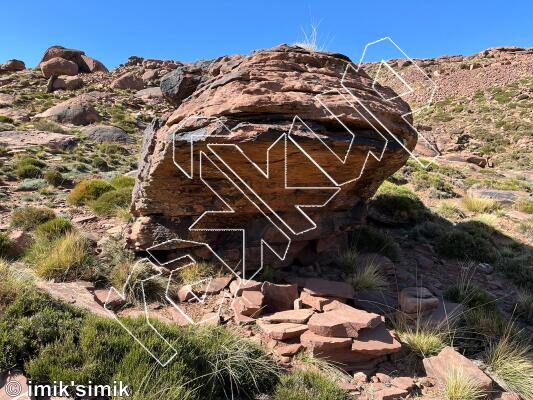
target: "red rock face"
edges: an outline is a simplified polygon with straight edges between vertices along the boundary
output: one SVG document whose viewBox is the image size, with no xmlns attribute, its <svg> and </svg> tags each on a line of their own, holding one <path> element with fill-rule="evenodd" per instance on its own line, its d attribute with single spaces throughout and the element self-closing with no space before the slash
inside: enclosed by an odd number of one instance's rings
<svg viewBox="0 0 533 400">
<path fill-rule="evenodd" d="M 132 227 L 128 240 L 131 247 L 141 251 L 171 239 L 187 240 L 209 244 L 224 260 L 232 260 L 235 266 L 242 258 L 242 234 L 237 229 L 245 229 L 245 253 L 247 269 L 258 269 L 260 265 L 261 243 L 265 240 L 277 253 L 285 256 L 282 261 L 267 249 L 264 253 L 264 262 L 274 265 L 286 265 L 295 260 L 315 260 L 320 256 L 327 258 L 345 242 L 347 233 L 361 222 L 364 216 L 364 203 L 384 180 L 404 164 L 409 154 L 401 147 L 415 148 L 416 136 L 402 116 L 411 110 L 401 99 L 386 101 L 382 98 L 394 98 L 396 94 L 386 87 L 373 88 L 371 79 L 363 72 L 357 72 L 347 57 L 337 54 L 306 51 L 300 48 L 282 45 L 272 49 L 258 51 L 249 56 L 233 56 L 182 67 L 162 80 L 162 94 L 178 107 L 166 121 L 155 121 L 145 133 L 132 209 L 137 218 Z M 173 242 L 165 250 L 183 249 L 194 254 L 199 245 Z M 210 212 L 226 210 L 225 214 Z"/>
</svg>

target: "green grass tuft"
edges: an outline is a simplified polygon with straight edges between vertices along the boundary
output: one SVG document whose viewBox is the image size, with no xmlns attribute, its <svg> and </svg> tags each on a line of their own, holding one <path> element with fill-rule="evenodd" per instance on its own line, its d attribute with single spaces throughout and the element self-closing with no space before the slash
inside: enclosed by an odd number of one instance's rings
<svg viewBox="0 0 533 400">
<path fill-rule="evenodd" d="M 27 207 L 22 207 L 14 210 L 11 216 L 11 226 L 15 228 L 19 228 L 25 230 L 33 230 L 36 226 L 55 218 L 55 214 L 52 210 L 47 208 Z"/>
</svg>

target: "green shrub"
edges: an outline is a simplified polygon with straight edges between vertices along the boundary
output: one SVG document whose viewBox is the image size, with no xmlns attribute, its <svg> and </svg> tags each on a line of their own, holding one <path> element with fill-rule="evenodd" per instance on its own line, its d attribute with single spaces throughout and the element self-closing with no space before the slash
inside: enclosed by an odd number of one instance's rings
<svg viewBox="0 0 533 400">
<path fill-rule="evenodd" d="M 0 115 L 0 123 L 5 123 L 12 124 L 14 122 L 12 118 L 6 116 Z"/>
<path fill-rule="evenodd" d="M 114 190 L 106 192 L 93 201 L 88 204 L 91 209 L 98 215 L 105 216 L 112 216 L 116 215 L 118 209 L 126 207 L 131 203 L 132 193 L 131 188 L 126 187 L 118 190 Z"/>
<path fill-rule="evenodd" d="M 492 237 L 495 230 L 479 221 L 466 221 L 458 224 L 454 227 L 450 229 L 437 239 L 436 244 L 436 250 L 442 255 L 451 258 L 466 260 L 470 259 L 483 262 L 493 262 L 498 259 L 499 253 L 496 247 L 492 241 Z"/>
<path fill-rule="evenodd" d="M 101 195 L 115 189 L 112 185 L 107 182 L 103 180 L 96 179 L 94 180 L 84 180 L 77 184 L 70 193 L 67 198 L 67 202 L 74 205 L 84 205 L 91 201 L 98 199 Z"/>
<path fill-rule="evenodd" d="M 35 158 L 30 156 L 24 156 L 22 157 L 21 157 L 16 160 L 15 167 L 26 166 L 31 165 L 37 167 L 41 169 L 45 167 L 46 167 L 46 163 Z"/>
<path fill-rule="evenodd" d="M 370 207 L 387 217 L 391 223 L 415 223 L 420 221 L 424 216 L 426 212 L 425 207 L 416 194 L 404 187 L 396 185 L 386 180 L 379 188 L 375 196 L 370 202 Z"/>
<path fill-rule="evenodd" d="M 450 301 L 463 304 L 469 308 L 483 308 L 489 310 L 493 310 L 497 309 L 495 299 L 483 289 L 471 283 L 475 272 L 475 264 L 468 264 L 463 265 L 456 284 L 448 288 L 444 293 L 444 297 Z"/>
<path fill-rule="evenodd" d="M 129 154 L 129 151 L 125 148 L 124 147 L 117 144 L 109 143 L 104 143 L 99 146 L 99 149 L 102 153 L 110 155 L 117 154 L 125 155 Z"/>
<path fill-rule="evenodd" d="M 64 181 L 64 178 L 61 173 L 57 170 L 46 170 L 44 174 L 44 180 L 49 184 L 56 187 L 62 185 Z"/>
<path fill-rule="evenodd" d="M 510 253 L 503 256 L 496 261 L 495 267 L 506 275 L 507 278 L 514 282 L 517 286 L 533 290 L 533 251 L 528 250 L 520 252 L 519 250 L 515 249 Z"/>
<path fill-rule="evenodd" d="M 92 162 L 92 166 L 97 169 L 101 171 L 109 171 L 110 169 L 109 165 L 108 165 L 107 161 L 100 157 L 95 157 Z"/>
<path fill-rule="evenodd" d="M 263 351 L 259 345 L 224 327 L 180 327 L 164 324 L 156 320 L 150 321 L 167 343 L 163 342 L 146 322 L 144 317 L 134 319 L 124 318 L 120 320 L 135 336 L 155 354 L 164 359 L 170 356 L 167 342 L 171 343 L 177 354 L 165 368 L 154 368 L 155 362 L 151 355 L 144 349 L 115 321 L 83 313 L 74 308 L 35 291 L 30 292 L 19 295 L 0 318 L 0 369 L 5 370 L 12 368 L 24 369 L 31 380 L 42 383 L 63 380 L 87 384 L 90 379 L 95 384 L 111 384 L 115 381 L 127 382 L 133 393 L 132 398 L 138 400 L 154 400 L 170 398 L 194 400 L 229 398 L 233 395 L 242 398 L 255 398 L 260 393 L 270 392 L 278 381 L 279 368 Z"/>
<path fill-rule="evenodd" d="M 39 119 L 32 122 L 34 129 L 42 131 L 67 134 L 67 133 L 70 133 L 66 130 L 60 125 L 53 121 L 45 119 Z"/>
<path fill-rule="evenodd" d="M 398 244 L 391 238 L 385 235 L 373 228 L 365 225 L 358 228 L 351 234 L 351 242 L 360 252 L 377 253 L 384 255 L 394 261 L 399 261 L 401 252 Z"/>
<path fill-rule="evenodd" d="M 0 232 L 0 261 L 2 257 L 6 257 L 12 245 L 12 243 L 8 236 L 2 232 Z"/>
<path fill-rule="evenodd" d="M 517 292 L 516 298 L 516 313 L 520 316 L 526 321 L 531 324 L 533 324 L 533 292 L 524 289 Z"/>
<path fill-rule="evenodd" d="M 43 179 L 26 179 L 19 183 L 18 183 L 15 190 L 18 191 L 37 191 L 46 187 L 47 187 L 47 182 Z"/>
<path fill-rule="evenodd" d="M 117 189 L 127 188 L 131 188 L 134 186 L 135 182 L 135 178 L 128 176 L 123 176 L 119 175 L 114 177 L 110 180 L 111 185 L 115 187 Z"/>
<path fill-rule="evenodd" d="M 35 230 L 35 236 L 40 239 L 50 240 L 48 241 L 54 240 L 73 230 L 73 226 L 71 222 L 67 219 L 62 217 L 57 217 L 37 226 Z"/>
<path fill-rule="evenodd" d="M 292 373 L 282 376 L 280 383 L 277 385 L 271 400 L 306 400 L 310 399 L 323 400 L 347 400 L 348 396 L 346 392 L 338 387 L 334 381 L 323 374 L 313 369 L 307 369 L 297 370 Z"/>
<path fill-rule="evenodd" d="M 20 179 L 35 178 L 39 178 L 43 176 L 42 172 L 40 168 L 33 165 L 21 165 L 16 168 L 15 172 L 16 176 Z"/>
<path fill-rule="evenodd" d="M 79 279 L 90 280 L 95 278 L 97 274 L 93 268 L 93 259 L 89 243 L 86 239 L 75 232 L 71 231 L 50 242 L 46 237 L 36 241 L 30 248 L 25 258 L 36 274 L 46 279 L 66 280 Z"/>
<path fill-rule="evenodd" d="M 16 228 L 20 228 L 24 230 L 33 230 L 36 226 L 55 218 L 55 213 L 51 209 L 45 208 L 27 207 L 23 207 L 14 210 L 11 217 L 11 226 Z"/>
<path fill-rule="evenodd" d="M 525 198 L 520 198 L 515 202 L 515 206 L 518 210 L 529 214 L 533 214 L 533 201 Z"/>
</svg>

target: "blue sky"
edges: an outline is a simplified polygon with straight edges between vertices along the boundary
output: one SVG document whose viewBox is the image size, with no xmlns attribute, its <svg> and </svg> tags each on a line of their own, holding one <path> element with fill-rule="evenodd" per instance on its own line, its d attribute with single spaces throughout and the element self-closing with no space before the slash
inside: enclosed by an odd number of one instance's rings
<svg viewBox="0 0 533 400">
<path fill-rule="evenodd" d="M 74 0 L 38 1 L 8 0 L 2 3 L 2 21 L 0 25 L 0 62 L 12 58 L 23 59 L 29 67 L 36 65 L 45 49 L 54 44 L 77 48 L 113 67 L 125 61 L 129 55 L 186 61 L 211 58 L 226 54 L 247 53 L 257 48 L 270 47 L 280 43 L 293 43 L 303 39 L 302 29 L 309 31 L 312 23 L 318 24 L 318 44 L 329 50 L 346 54 L 358 61 L 365 44 L 388 35 L 411 57 L 430 57 L 445 54 L 470 54 L 489 47 L 504 45 L 533 46 L 533 1 L 481 1 L 477 0 L 413 1 L 311 1 L 272 0 L 268 1 L 249 1 L 109 0 L 78 1 Z M 378 50 L 373 57 L 388 58 L 396 56 Z"/>
</svg>

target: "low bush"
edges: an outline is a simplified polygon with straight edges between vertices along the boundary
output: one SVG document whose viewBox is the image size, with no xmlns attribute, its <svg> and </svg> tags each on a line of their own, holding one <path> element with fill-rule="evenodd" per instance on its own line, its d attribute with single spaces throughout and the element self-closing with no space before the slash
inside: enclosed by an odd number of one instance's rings
<svg viewBox="0 0 533 400">
<path fill-rule="evenodd" d="M 388 283 L 386 279 L 381 272 L 379 266 L 374 263 L 370 262 L 369 263 L 356 267 L 351 277 L 351 283 L 355 290 L 378 290 L 383 289 L 387 287 Z"/>
<path fill-rule="evenodd" d="M 528 290 L 524 289 L 518 291 L 516 297 L 516 310 L 517 314 L 530 324 L 533 324 L 533 292 Z"/>
<path fill-rule="evenodd" d="M 113 177 L 110 181 L 111 185 L 116 189 L 129 188 L 133 188 L 133 187 L 135 183 L 135 178 L 128 176 L 124 176 L 120 175 Z"/>
<path fill-rule="evenodd" d="M 0 232 L 0 258 L 5 257 L 6 257 L 12 245 L 12 241 L 9 239 L 8 235 L 2 232 Z"/>
<path fill-rule="evenodd" d="M 533 291 L 533 251 L 530 249 L 512 249 L 510 253 L 499 258 L 495 264 L 496 269 L 497 269 L 504 273 L 506 277 L 513 281 L 518 286 Z"/>
<path fill-rule="evenodd" d="M 62 185 L 64 181 L 64 178 L 61 173 L 57 170 L 48 170 L 44 173 L 43 177 L 46 182 L 51 185 L 56 187 Z"/>
<path fill-rule="evenodd" d="M 446 257 L 462 260 L 467 260 L 469 259 L 484 262 L 493 262 L 499 258 L 499 252 L 492 239 L 496 232 L 493 228 L 479 221 L 462 222 L 444 232 L 436 241 L 436 250 L 442 255 Z"/>
<path fill-rule="evenodd" d="M 104 193 L 95 200 L 88 203 L 89 207 L 98 215 L 103 216 L 113 216 L 117 214 L 117 210 L 129 206 L 131 202 L 132 194 L 131 188 L 127 187 L 118 190 L 114 190 L 108 191 Z"/>
<path fill-rule="evenodd" d="M 520 211 L 530 214 L 533 214 L 533 201 L 529 199 L 525 198 L 519 198 L 514 204 L 515 208 Z"/>
<path fill-rule="evenodd" d="M 53 121 L 45 119 L 39 119 L 34 121 L 33 120 L 32 124 L 36 130 L 51 132 L 57 133 L 61 133 L 65 134 L 70 133 L 60 125 Z"/>
<path fill-rule="evenodd" d="M 506 328 L 506 322 L 498 311 L 497 309 L 487 309 L 485 306 L 480 308 L 475 308 L 467 310 L 462 315 L 467 332 L 477 337 L 480 337 L 482 342 L 485 343 L 489 340 L 502 336 Z"/>
<path fill-rule="evenodd" d="M 486 352 L 485 361 L 492 373 L 497 376 L 498 382 L 502 382 L 502 386 L 507 390 L 518 394 L 521 398 L 529 400 L 533 399 L 533 359 L 531 355 L 533 350 L 530 344 L 525 343 L 522 339 L 517 337 L 511 333 L 513 328 L 511 324 L 505 335 L 493 343 Z"/>
<path fill-rule="evenodd" d="M 466 216 L 465 214 L 457 205 L 449 203 L 441 203 L 437 209 L 437 213 L 443 217 L 446 218 L 453 220 L 459 220 L 465 218 Z"/>
<path fill-rule="evenodd" d="M 448 288 L 444 293 L 445 298 L 453 302 L 460 303 L 471 309 L 476 308 L 483 308 L 489 310 L 495 310 L 497 306 L 494 298 L 483 289 L 477 286 L 472 283 L 473 276 L 475 273 L 475 265 L 471 263 L 468 263 L 463 265 L 456 284 Z"/>
<path fill-rule="evenodd" d="M 495 211 L 500 208 L 500 204 L 496 201 L 492 199 L 486 198 L 481 198 L 467 196 L 461 199 L 462 205 L 469 211 L 476 213 L 487 213 Z"/>
<path fill-rule="evenodd" d="M 11 226 L 15 228 L 20 228 L 24 230 L 33 230 L 36 226 L 55 218 L 55 214 L 52 210 L 47 208 L 27 207 L 23 207 L 14 210 L 11 216 Z"/>
<path fill-rule="evenodd" d="M 23 156 L 21 157 L 16 159 L 15 162 L 15 168 L 17 168 L 21 166 L 30 166 L 28 165 L 34 166 L 40 169 L 46 167 L 46 163 L 33 157 L 29 156 Z"/>
<path fill-rule="evenodd" d="M 95 278 L 96 274 L 93 266 L 93 260 L 90 248 L 89 243 L 84 237 L 74 231 L 70 231 L 56 239 L 51 241 L 46 238 L 38 240 L 31 246 L 25 258 L 36 274 L 46 279 L 54 279 L 63 281 L 77 279 L 90 280 Z"/>
<path fill-rule="evenodd" d="M 22 179 L 41 178 L 43 174 L 41 169 L 39 167 L 32 165 L 21 165 L 16 167 L 15 171 L 15 175 L 20 179 Z"/>
<path fill-rule="evenodd" d="M 348 396 L 346 392 L 338 387 L 334 380 L 313 369 L 307 369 L 297 370 L 290 374 L 284 375 L 281 379 L 280 383 L 277 385 L 271 400 L 306 400 L 310 399 L 323 400 L 347 400 Z"/>
<path fill-rule="evenodd" d="M 103 194 L 112 190 L 115 188 L 109 183 L 103 180 L 96 179 L 94 180 L 84 180 L 78 183 L 69 194 L 67 198 L 68 203 L 75 205 L 84 205 L 88 203 L 97 199 Z"/>
<path fill-rule="evenodd" d="M 126 318 L 121 320 L 135 337 L 160 357 L 168 359 L 173 353 L 166 353 L 170 342 L 177 353 L 165 368 L 154 368 L 155 361 L 147 351 L 137 344 L 126 330 L 114 321 L 90 315 L 35 291 L 28 291 L 19 295 L 6 309 L 5 314 L 0 317 L 0 369 L 5 370 L 13 368 L 24 369 L 29 379 L 37 383 L 74 380 L 79 383 L 105 385 L 118 381 L 128 382 L 133 394 L 131 398 L 137 400 L 157 400 L 169 398 L 195 400 L 233 398 L 255 398 L 261 393 L 270 392 L 278 382 L 280 370 L 257 344 L 224 327 L 180 327 L 164 324 L 154 320 L 152 324 L 166 341 L 157 336 L 144 317 L 133 319 Z"/>
<path fill-rule="evenodd" d="M 450 365 L 451 369 L 445 379 L 444 386 L 442 390 L 443 399 L 448 400 L 470 400 L 483 399 L 487 397 L 487 394 L 477 382 L 460 370 L 456 369 Z"/>
<path fill-rule="evenodd" d="M 35 234 L 36 238 L 51 241 L 56 239 L 60 237 L 73 230 L 74 228 L 72 224 L 68 219 L 61 217 L 57 217 L 39 225 L 35 229 Z"/>
<path fill-rule="evenodd" d="M 357 250 L 361 252 L 376 253 L 382 254 L 394 261 L 399 261 L 401 252 L 398 244 L 390 237 L 383 234 L 374 228 L 367 225 L 364 225 L 354 230 L 351 235 L 350 241 Z"/>
<path fill-rule="evenodd" d="M 436 355 L 446 346 L 449 344 L 449 340 L 450 332 L 438 326 L 434 326 L 417 324 L 413 325 L 408 323 L 400 323 L 395 327 L 395 331 L 400 341 L 407 346 L 413 354 L 420 358 L 424 358 Z"/>
<path fill-rule="evenodd" d="M 426 213 L 426 208 L 417 195 L 405 187 L 396 185 L 386 180 L 379 188 L 374 197 L 370 202 L 370 207 L 375 209 L 379 213 L 384 215 L 394 223 L 416 223 L 423 219 Z"/>
<path fill-rule="evenodd" d="M 100 171 L 109 171 L 110 169 L 110 167 L 106 160 L 100 157 L 95 157 L 92 161 L 92 166 Z"/>
<path fill-rule="evenodd" d="M 525 235 L 530 238 L 533 239 L 533 218 L 528 218 L 528 219 L 521 221 L 518 225 L 518 230 Z"/>
<path fill-rule="evenodd" d="M 99 150 L 103 153 L 105 154 L 112 155 L 116 154 L 125 155 L 129 154 L 129 151 L 125 148 L 124 147 L 117 144 L 109 143 L 104 143 L 99 146 Z"/>
</svg>

